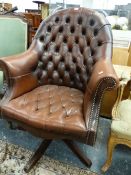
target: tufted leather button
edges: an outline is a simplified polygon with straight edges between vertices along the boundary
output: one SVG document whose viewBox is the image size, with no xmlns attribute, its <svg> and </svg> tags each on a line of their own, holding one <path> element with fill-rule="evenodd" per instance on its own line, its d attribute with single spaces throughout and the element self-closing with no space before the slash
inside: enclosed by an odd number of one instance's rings
<svg viewBox="0 0 131 175">
<path fill-rule="evenodd" d="M 82 47 L 80 47 L 80 51 L 83 56 L 84 48 Z"/>
<path fill-rule="evenodd" d="M 94 19 L 91 19 L 90 22 L 90 26 L 94 26 L 95 22 Z"/>
<path fill-rule="evenodd" d="M 59 52 L 60 48 L 61 47 L 57 46 L 55 48 L 55 52 Z"/>
<path fill-rule="evenodd" d="M 87 59 L 84 59 L 84 65 L 87 65 Z"/>
<path fill-rule="evenodd" d="M 75 39 L 75 43 L 78 44 L 79 42 L 79 40 L 78 35 Z"/>
<path fill-rule="evenodd" d="M 42 42 L 44 42 L 44 35 L 40 36 L 39 40 Z"/>
<path fill-rule="evenodd" d="M 82 20 L 83 22 L 81 15 L 78 19 L 78 24 L 82 24 Z"/>
<path fill-rule="evenodd" d="M 78 66 L 77 65 L 76 70 L 77 74 L 80 74 L 81 70 L 82 69 Z"/>
<path fill-rule="evenodd" d="M 58 15 L 55 19 L 55 22 L 58 23 L 60 19 L 59 19 Z"/>
<path fill-rule="evenodd" d="M 82 27 L 82 35 L 86 35 L 86 28 L 84 27 Z"/>
<path fill-rule="evenodd" d="M 59 32 L 62 33 L 64 29 L 63 26 L 60 26 L 59 28 Z"/>
<path fill-rule="evenodd" d="M 49 55 L 48 60 L 48 61 L 52 62 L 53 60 L 53 59 L 52 55 Z"/>
<path fill-rule="evenodd" d="M 102 46 L 102 41 L 99 40 L 97 45 L 100 46 Z"/>
<path fill-rule="evenodd" d="M 73 26 L 71 26 L 70 31 L 72 33 L 76 32 L 75 31 L 75 27 Z"/>
<path fill-rule="evenodd" d="M 67 36 L 64 36 L 63 41 L 65 43 L 67 43 L 68 39 L 67 40 Z"/>
<path fill-rule="evenodd" d="M 70 17 L 68 15 L 65 20 L 66 23 L 70 23 Z"/>
<path fill-rule="evenodd" d="M 48 51 L 48 46 L 47 43 L 44 47 L 44 51 Z"/>
<path fill-rule="evenodd" d="M 56 36 L 57 35 L 52 35 L 52 37 L 51 41 L 54 42 L 55 42 Z"/>
<path fill-rule="evenodd" d="M 92 57 L 95 53 L 95 52 L 92 48 L 91 50 L 91 55 Z"/>
<path fill-rule="evenodd" d="M 70 71 L 70 67 L 68 66 L 66 66 L 66 71 L 69 72 Z"/>
<path fill-rule="evenodd" d="M 60 61 L 63 62 L 65 61 L 64 56 L 61 56 L 61 57 Z"/>
<path fill-rule="evenodd" d="M 96 27 L 94 30 L 94 35 L 95 37 L 98 33 L 98 29 Z"/>
<path fill-rule="evenodd" d="M 72 47 L 69 47 L 68 51 L 71 52 L 72 52 Z"/>
<path fill-rule="evenodd" d="M 72 60 L 74 64 L 78 61 L 77 60 L 74 56 L 72 59 Z"/>
<path fill-rule="evenodd" d="M 51 25 L 47 26 L 47 32 L 51 32 L 51 26 L 49 26 Z"/>
<path fill-rule="evenodd" d="M 87 38 L 86 42 L 87 40 L 87 46 L 90 46 L 90 38 Z"/>
</svg>

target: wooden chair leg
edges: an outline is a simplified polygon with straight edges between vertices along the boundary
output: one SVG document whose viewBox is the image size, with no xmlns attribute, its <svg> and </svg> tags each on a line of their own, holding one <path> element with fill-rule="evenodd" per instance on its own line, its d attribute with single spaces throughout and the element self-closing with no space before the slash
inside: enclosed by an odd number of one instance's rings
<svg viewBox="0 0 131 175">
<path fill-rule="evenodd" d="M 82 162 L 87 166 L 90 167 L 92 164 L 91 160 L 86 157 L 88 156 L 84 156 L 86 155 L 81 151 L 83 150 L 80 150 L 80 149 L 76 144 L 75 145 L 73 141 L 69 140 L 63 140 L 67 146 L 71 149 L 74 154 L 77 155 L 77 156 L 81 161 Z"/>
<path fill-rule="evenodd" d="M 40 145 L 39 147 L 31 158 L 27 163 L 25 167 L 24 166 L 24 171 L 27 173 L 31 170 L 38 161 L 43 155 L 48 147 L 52 141 L 53 140 L 49 140 L 45 139 Z"/>
<path fill-rule="evenodd" d="M 112 159 L 113 151 L 117 143 L 115 142 L 115 138 L 111 136 L 110 137 L 108 142 L 107 151 L 107 159 L 101 170 L 104 172 L 106 172 L 110 166 L 112 161 Z"/>
</svg>

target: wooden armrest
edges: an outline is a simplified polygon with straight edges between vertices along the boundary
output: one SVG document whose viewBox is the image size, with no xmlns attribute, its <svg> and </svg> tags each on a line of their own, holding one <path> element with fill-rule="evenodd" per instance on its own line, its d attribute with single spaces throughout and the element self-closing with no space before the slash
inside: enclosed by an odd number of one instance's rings
<svg viewBox="0 0 131 175">
<path fill-rule="evenodd" d="M 122 100 L 124 90 L 128 83 L 130 83 L 131 85 L 131 79 L 125 78 L 121 78 L 121 80 L 119 84 L 117 98 L 112 110 L 112 117 L 115 118 L 118 116 L 117 109 L 119 104 Z M 129 97 L 131 100 L 131 89 L 130 87 Z"/>
</svg>

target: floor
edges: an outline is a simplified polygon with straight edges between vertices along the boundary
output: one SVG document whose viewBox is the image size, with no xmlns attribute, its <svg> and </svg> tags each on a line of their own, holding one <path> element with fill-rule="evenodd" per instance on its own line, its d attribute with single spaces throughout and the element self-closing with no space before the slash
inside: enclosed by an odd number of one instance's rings
<svg viewBox="0 0 131 175">
<path fill-rule="evenodd" d="M 8 142 L 8 143 L 3 140 L 0 140 L 0 175 L 97 175 L 97 174 L 90 171 L 91 170 L 84 169 L 74 166 L 67 164 L 44 155 L 37 164 L 38 165 L 34 166 L 29 173 L 25 173 L 24 168 L 27 163 L 29 159 L 33 153 L 32 151 L 14 144 Z"/>
<path fill-rule="evenodd" d="M 107 141 L 109 133 L 109 130 L 111 122 L 109 119 L 107 119 L 100 117 L 97 138 L 95 146 L 93 147 L 78 143 L 88 157 L 92 160 L 93 164 L 91 168 L 91 171 L 95 172 L 100 175 L 102 175 L 102 172 L 100 171 L 101 167 L 105 161 L 106 157 L 106 153 Z M 1 120 L 0 123 L 0 139 L 4 139 L 11 143 L 18 145 L 22 145 L 21 146 L 30 150 L 34 150 L 41 141 L 41 139 L 35 137 L 26 132 L 13 130 L 8 129 L 8 125 L 7 125 L 6 121 Z M 125 146 L 119 145 L 118 145 L 114 151 L 112 165 L 107 172 L 106 175 L 130 175 L 131 173 L 131 149 Z M 69 164 L 83 168 L 86 168 L 73 154 L 66 146 L 63 142 L 59 141 L 54 141 L 50 146 L 46 152 L 47 156 L 65 163 Z"/>
</svg>

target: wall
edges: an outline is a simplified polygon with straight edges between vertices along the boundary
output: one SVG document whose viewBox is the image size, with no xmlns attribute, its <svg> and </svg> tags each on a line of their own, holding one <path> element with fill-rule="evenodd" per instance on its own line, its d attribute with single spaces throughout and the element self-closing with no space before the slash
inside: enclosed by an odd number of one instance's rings
<svg viewBox="0 0 131 175">
<path fill-rule="evenodd" d="M 62 3 L 64 1 L 65 3 L 80 4 L 82 6 L 90 8 L 105 9 L 114 9 L 115 5 L 115 4 L 120 5 L 128 4 L 131 0 L 73 0 L 72 2 L 69 0 L 42 0 L 40 0 L 45 2 L 47 3 L 51 2 L 52 3 L 60 2 Z M 14 5 L 12 6 L 17 6 L 19 9 L 19 11 L 24 12 L 26 8 L 27 9 L 37 9 L 37 4 L 36 4 L 32 2 L 34 0 L 0 0 L 0 2 L 11 3 Z"/>
</svg>

